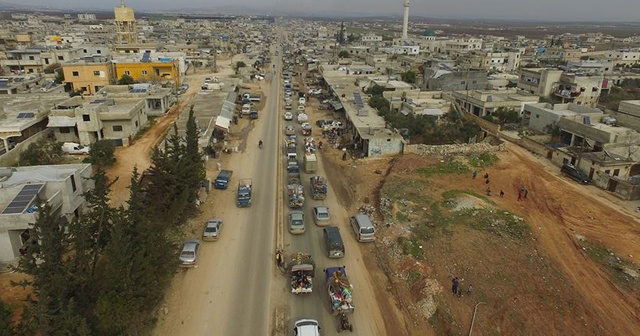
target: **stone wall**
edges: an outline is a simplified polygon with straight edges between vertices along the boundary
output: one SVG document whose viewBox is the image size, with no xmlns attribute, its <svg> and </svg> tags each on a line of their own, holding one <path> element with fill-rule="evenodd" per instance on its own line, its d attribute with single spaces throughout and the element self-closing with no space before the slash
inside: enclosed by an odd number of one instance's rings
<svg viewBox="0 0 640 336">
<path fill-rule="evenodd" d="M 431 145 L 417 144 L 407 145 L 405 148 L 405 153 L 413 153 L 421 156 L 444 155 L 442 156 L 453 155 L 460 155 L 476 153 L 482 153 L 490 151 L 500 151 L 505 149 L 505 143 L 495 145 L 488 143 L 477 143 L 473 144 L 463 144 L 441 145 Z"/>
</svg>

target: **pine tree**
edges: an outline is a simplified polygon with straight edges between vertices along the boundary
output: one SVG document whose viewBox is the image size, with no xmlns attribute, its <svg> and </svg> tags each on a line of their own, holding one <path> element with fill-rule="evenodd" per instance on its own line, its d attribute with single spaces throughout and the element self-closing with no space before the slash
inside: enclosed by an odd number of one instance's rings
<svg viewBox="0 0 640 336">
<path fill-rule="evenodd" d="M 186 126 L 185 147 L 185 152 L 184 156 L 185 162 L 185 181 L 189 189 L 189 193 L 187 199 L 186 210 L 188 214 L 195 214 L 195 202 L 198 197 L 198 192 L 202 183 L 206 177 L 206 171 L 202 154 L 200 151 L 198 140 L 199 140 L 199 133 L 194 115 L 193 106 L 191 106 Z"/>
</svg>

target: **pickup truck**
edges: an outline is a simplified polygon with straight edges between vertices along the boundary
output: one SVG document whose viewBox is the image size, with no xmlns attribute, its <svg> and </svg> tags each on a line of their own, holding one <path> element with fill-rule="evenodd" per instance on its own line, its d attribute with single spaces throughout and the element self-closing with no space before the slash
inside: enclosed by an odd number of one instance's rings
<svg viewBox="0 0 640 336">
<path fill-rule="evenodd" d="M 88 155 L 91 149 L 87 146 L 83 146 L 77 143 L 69 142 L 65 142 L 62 146 L 62 150 L 64 153 L 76 155 L 78 154 L 81 155 Z"/>
<path fill-rule="evenodd" d="M 330 267 L 325 269 L 326 283 L 333 315 L 337 315 L 341 313 L 353 313 L 355 308 L 353 305 L 353 287 L 349 281 L 344 267 Z"/>
<path fill-rule="evenodd" d="M 214 188 L 217 189 L 227 189 L 228 187 L 229 182 L 231 178 L 232 172 L 231 170 L 222 170 L 217 176 L 214 183 Z"/>
<path fill-rule="evenodd" d="M 238 184 L 236 199 L 237 197 L 237 207 L 251 207 L 252 185 L 252 179 L 241 179 Z"/>
<path fill-rule="evenodd" d="M 288 197 L 289 201 L 289 208 L 296 209 L 301 208 L 304 204 L 305 199 L 304 194 L 304 188 L 301 182 L 298 178 L 289 178 L 287 186 Z"/>
<path fill-rule="evenodd" d="M 310 186 L 313 200 L 322 200 L 326 199 L 328 189 L 327 184 L 325 177 L 321 176 L 314 176 L 310 178 Z"/>
<path fill-rule="evenodd" d="M 291 255 L 291 260 L 288 266 L 288 271 L 290 275 L 291 287 L 291 292 L 294 294 L 305 294 L 312 293 L 313 287 L 312 279 L 315 275 L 315 264 L 311 256 L 311 255 L 300 252 Z"/>
</svg>

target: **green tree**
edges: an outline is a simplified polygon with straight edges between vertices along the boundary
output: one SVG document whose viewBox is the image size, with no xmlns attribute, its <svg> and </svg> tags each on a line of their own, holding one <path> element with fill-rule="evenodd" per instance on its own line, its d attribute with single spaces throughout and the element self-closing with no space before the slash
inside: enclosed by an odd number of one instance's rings
<svg viewBox="0 0 640 336">
<path fill-rule="evenodd" d="M 204 159 L 200 150 L 198 142 L 199 138 L 199 131 L 196 122 L 192 105 L 190 109 L 186 126 L 184 158 L 186 166 L 184 172 L 184 181 L 186 182 L 188 189 L 187 208 L 186 210 L 188 214 L 195 214 L 195 202 L 198 196 L 198 192 L 202 183 L 206 177 L 206 169 L 204 163 Z"/>
<path fill-rule="evenodd" d="M 58 84 L 62 84 L 65 80 L 64 73 L 62 68 L 59 68 L 55 70 L 56 75 L 55 78 L 55 83 Z"/>
<path fill-rule="evenodd" d="M 133 77 L 129 76 L 131 75 L 123 74 L 121 78 L 118 81 L 118 85 L 128 85 L 135 84 L 136 82 Z"/>
<path fill-rule="evenodd" d="M 242 61 L 237 61 L 235 65 L 235 68 L 237 72 L 240 68 L 242 68 L 246 67 L 246 63 Z"/>
<path fill-rule="evenodd" d="M 21 153 L 19 159 L 19 164 L 22 166 L 47 165 L 59 164 L 62 160 L 62 143 L 46 138 L 43 138 L 29 145 L 26 150 Z"/>
<path fill-rule="evenodd" d="M 349 52 L 345 50 L 343 50 L 339 52 L 338 55 L 339 58 L 350 58 L 351 56 Z"/>
<path fill-rule="evenodd" d="M 380 95 L 373 95 L 369 100 L 369 105 L 374 108 L 379 110 L 383 108 L 385 108 L 389 109 L 389 101 L 382 96 Z"/>
<path fill-rule="evenodd" d="M 104 140 L 99 140 L 93 143 L 90 147 L 88 162 L 96 166 L 103 168 L 111 167 L 116 161 L 116 159 L 114 155 L 115 151 L 115 146 L 113 142 L 114 141 L 102 139 Z"/>
<path fill-rule="evenodd" d="M 519 123 L 522 119 L 518 111 L 512 108 L 508 108 L 500 107 L 494 111 L 492 115 L 493 119 L 497 121 L 499 124 L 510 124 Z"/>
<path fill-rule="evenodd" d="M 401 76 L 402 80 L 407 83 L 414 84 L 416 81 L 416 74 L 414 71 L 410 70 L 409 71 L 402 73 Z"/>
<path fill-rule="evenodd" d="M 365 91 L 366 94 L 369 94 L 373 96 L 382 96 L 382 95 L 385 90 L 382 86 L 376 84 L 366 90 Z"/>
<path fill-rule="evenodd" d="M 12 336 L 14 327 L 11 317 L 12 317 L 12 311 L 9 306 L 2 301 L 0 301 L 0 336 Z"/>
</svg>

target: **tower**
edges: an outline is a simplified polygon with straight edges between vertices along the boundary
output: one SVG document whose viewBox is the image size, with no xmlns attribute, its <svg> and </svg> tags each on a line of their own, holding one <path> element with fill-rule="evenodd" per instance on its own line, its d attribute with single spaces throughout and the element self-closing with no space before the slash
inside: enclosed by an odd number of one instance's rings
<svg viewBox="0 0 640 336">
<path fill-rule="evenodd" d="M 133 9 L 128 7 L 124 4 L 124 0 L 121 0 L 121 7 L 114 7 L 114 21 L 116 28 L 116 35 L 118 44 L 125 43 L 137 43 L 138 41 L 137 29 L 135 17 Z"/>
<path fill-rule="evenodd" d="M 403 24 L 402 39 L 404 40 L 408 39 L 408 30 L 409 10 L 409 0 L 405 0 L 404 3 L 404 11 Z"/>
</svg>

